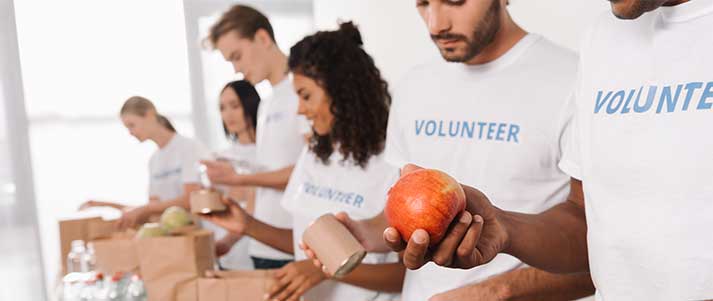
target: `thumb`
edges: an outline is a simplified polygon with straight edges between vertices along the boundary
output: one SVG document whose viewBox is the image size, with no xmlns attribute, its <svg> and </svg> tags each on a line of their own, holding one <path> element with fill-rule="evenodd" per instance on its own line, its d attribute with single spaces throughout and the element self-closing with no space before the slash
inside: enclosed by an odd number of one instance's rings
<svg viewBox="0 0 713 301">
<path fill-rule="evenodd" d="M 199 162 L 204 165 L 208 168 L 215 166 L 215 165 L 217 162 L 213 160 L 200 160 Z"/>
<path fill-rule="evenodd" d="M 227 206 L 235 205 L 235 203 L 227 197 L 223 196 L 222 195 L 220 199 L 223 204 Z"/>
<path fill-rule="evenodd" d="M 356 227 L 355 227 L 356 222 L 352 219 L 351 219 L 347 213 L 342 211 L 336 214 L 335 215 L 336 219 L 340 221 L 350 232 L 354 232 Z"/>
<path fill-rule="evenodd" d="M 340 212 L 335 215 L 336 219 L 342 223 L 352 235 L 354 235 L 360 243 L 365 244 L 364 238 L 366 234 L 362 231 L 361 227 L 359 227 L 359 222 L 352 219 L 349 216 L 346 212 Z"/>
<path fill-rule="evenodd" d="M 400 171 L 400 175 L 402 176 L 407 174 L 418 170 L 423 169 L 423 168 L 419 166 L 414 164 L 408 163 L 402 167 Z"/>
</svg>

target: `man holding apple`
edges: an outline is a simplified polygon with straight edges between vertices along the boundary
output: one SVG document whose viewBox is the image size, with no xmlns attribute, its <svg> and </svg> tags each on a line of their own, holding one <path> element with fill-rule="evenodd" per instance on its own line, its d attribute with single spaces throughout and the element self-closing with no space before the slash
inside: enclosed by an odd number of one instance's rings
<svg viewBox="0 0 713 301">
<path fill-rule="evenodd" d="M 391 163 L 400 166 L 411 163 L 440 170 L 465 183 L 479 183 L 489 195 L 498 201 L 498 205 L 509 210 L 537 213 L 565 200 L 570 188 L 570 177 L 557 167 L 561 156 L 560 146 L 571 116 L 566 104 L 576 73 L 576 54 L 555 45 L 540 35 L 525 32 L 513 21 L 508 13 L 506 0 L 417 0 L 415 4 L 443 58 L 415 68 L 395 88 L 388 128 L 385 156 Z M 588 274 L 572 275 L 557 275 L 527 267 L 517 258 L 503 254 L 493 259 L 490 265 L 468 270 L 449 269 L 432 263 L 407 272 L 402 292 L 403 300 L 493 300 L 520 297 L 527 300 L 571 300 L 593 294 L 593 286 Z M 399 233 L 392 229 L 384 233 L 387 223 L 383 215 L 371 220 L 355 222 L 343 215 L 338 215 L 370 251 L 387 251 L 381 235 L 400 243 Z M 459 213 L 452 227 L 456 231 L 483 226 L 482 217 Z M 424 230 L 416 230 L 411 237 L 414 246 L 428 248 L 429 237 Z M 449 253 L 428 254 L 440 265 L 451 265 Z M 415 218 L 432 220 L 437 210 L 425 210 Z M 403 259 L 407 267 L 416 268 L 415 259 L 407 251 Z M 452 238 L 446 237 L 442 244 L 451 243 Z"/>
<path fill-rule="evenodd" d="M 597 288 L 596 300 L 700 300 L 713 298 L 713 241 L 709 232 L 713 227 L 713 190 L 710 185 L 713 178 L 713 140 L 708 138 L 713 127 L 713 59 L 709 56 L 713 51 L 713 2 L 678 0 L 610 0 L 614 15 L 602 16 L 583 40 L 578 81 L 572 104 L 575 114 L 572 123 L 572 138 L 567 140 L 560 167 L 574 178 L 567 201 L 538 214 L 516 213 L 500 203 L 501 196 L 490 193 L 489 182 L 458 178 L 462 182 L 478 185 L 479 190 L 463 185 L 467 201 L 467 213 L 475 223 L 455 224 L 438 247 L 427 248 L 428 237 L 413 235 L 406 244 L 394 228 L 387 229 L 384 236 L 392 249 L 404 251 L 404 262 L 410 268 L 418 268 L 430 261 L 445 266 L 468 269 L 487 267 L 504 254 L 510 254 L 530 265 L 554 272 L 566 273 L 591 272 Z"/>
</svg>

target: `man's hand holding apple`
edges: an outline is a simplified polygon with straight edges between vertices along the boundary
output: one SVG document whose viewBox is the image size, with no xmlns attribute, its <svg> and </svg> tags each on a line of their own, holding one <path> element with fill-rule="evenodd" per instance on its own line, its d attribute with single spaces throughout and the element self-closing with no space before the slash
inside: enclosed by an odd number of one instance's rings
<svg viewBox="0 0 713 301">
<path fill-rule="evenodd" d="M 434 236 L 422 228 L 413 231 L 410 237 L 404 237 L 403 232 L 394 227 L 387 228 L 384 232 L 384 242 L 394 251 L 403 253 L 403 260 L 406 267 L 410 269 L 417 269 L 430 261 L 442 266 L 467 269 L 484 264 L 490 261 L 499 253 L 504 251 L 507 247 L 508 235 L 503 224 L 499 219 L 500 209 L 493 206 L 489 200 L 483 193 L 476 189 L 465 185 L 461 185 L 465 196 L 465 210 L 454 217 L 447 229 L 440 228 L 431 229 L 431 233 L 443 232 L 442 239 L 433 243 Z M 402 177 L 421 168 L 410 164 L 402 168 Z M 424 214 L 444 218 L 437 212 L 423 211 L 413 218 L 424 218 Z M 436 241 L 441 237 L 435 237 Z"/>
</svg>

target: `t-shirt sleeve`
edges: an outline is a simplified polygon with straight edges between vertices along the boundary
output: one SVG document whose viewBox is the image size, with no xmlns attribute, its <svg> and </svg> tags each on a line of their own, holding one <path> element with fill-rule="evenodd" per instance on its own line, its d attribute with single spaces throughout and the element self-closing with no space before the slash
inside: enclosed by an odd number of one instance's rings
<svg viewBox="0 0 713 301">
<path fill-rule="evenodd" d="M 577 93 L 574 92 L 567 103 L 564 114 L 561 118 L 562 129 L 559 136 L 559 146 L 561 155 L 558 166 L 562 171 L 571 177 L 582 181 L 581 157 L 580 146 L 580 133 L 576 101 Z"/>
<path fill-rule="evenodd" d="M 289 212 L 294 212 L 295 206 L 295 199 L 294 199 L 298 192 L 302 183 L 304 182 L 305 172 L 304 168 L 306 167 L 305 161 L 308 157 L 308 146 L 305 146 L 302 151 L 296 164 L 295 165 L 288 181 L 288 183 L 282 196 L 281 203 L 282 207 Z"/>
<path fill-rule="evenodd" d="M 210 153 L 207 148 L 197 141 L 189 141 L 193 143 L 188 143 L 182 153 L 182 157 L 181 180 L 183 184 L 201 183 L 200 172 L 199 168 L 200 160 L 210 158 Z"/>
<path fill-rule="evenodd" d="M 385 142 L 384 159 L 390 164 L 400 168 L 409 162 L 406 144 L 406 139 L 400 118 L 398 117 L 401 110 L 399 104 L 403 100 L 399 98 L 398 90 L 394 94 L 394 100 L 391 107 L 388 121 L 386 143 Z"/>
<path fill-rule="evenodd" d="M 568 102 L 568 107 L 571 113 L 568 120 L 566 128 L 560 138 L 560 146 L 562 155 L 559 161 L 558 166 L 562 171 L 574 178 L 584 181 L 583 176 L 583 166 L 582 145 L 584 137 L 584 133 L 582 129 L 583 117 L 587 117 L 580 108 L 582 101 L 581 89 L 582 83 L 582 75 L 588 67 L 586 63 L 589 52 L 593 49 L 591 44 L 596 30 L 598 26 L 595 24 L 585 30 L 580 41 L 579 50 L 578 72 L 573 91 Z M 595 22 L 607 19 L 611 17 L 609 13 L 604 12 Z"/>
</svg>

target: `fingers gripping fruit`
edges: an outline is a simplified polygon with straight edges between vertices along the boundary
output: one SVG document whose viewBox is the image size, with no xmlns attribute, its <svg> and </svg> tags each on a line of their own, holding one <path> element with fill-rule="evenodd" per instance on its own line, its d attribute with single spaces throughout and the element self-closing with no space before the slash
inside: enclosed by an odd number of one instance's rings
<svg viewBox="0 0 713 301">
<path fill-rule="evenodd" d="M 399 180 L 389 191 L 385 214 L 389 224 L 398 230 L 404 240 L 409 240 L 413 232 L 417 229 L 422 229 L 429 233 L 431 246 L 438 244 L 442 239 L 450 224 L 457 215 L 465 210 L 465 194 L 460 184 L 446 173 L 431 169 L 421 169 L 402 176 Z"/>
</svg>

